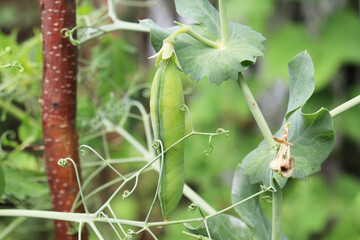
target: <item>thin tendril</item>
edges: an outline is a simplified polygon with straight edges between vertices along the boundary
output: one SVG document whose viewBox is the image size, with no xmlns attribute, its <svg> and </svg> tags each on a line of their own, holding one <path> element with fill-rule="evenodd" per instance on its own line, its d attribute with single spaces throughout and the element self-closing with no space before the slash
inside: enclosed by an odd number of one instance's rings
<svg viewBox="0 0 360 240">
<path fill-rule="evenodd" d="M 162 142 L 159 140 L 155 140 L 158 144 L 158 149 L 160 149 L 161 158 L 160 159 L 160 168 L 158 182 L 154 197 L 152 203 L 145 219 L 145 223 L 147 223 L 153 208 L 155 204 L 156 200 L 159 190 L 161 180 L 163 173 L 164 155 L 164 151 Z"/>
</svg>

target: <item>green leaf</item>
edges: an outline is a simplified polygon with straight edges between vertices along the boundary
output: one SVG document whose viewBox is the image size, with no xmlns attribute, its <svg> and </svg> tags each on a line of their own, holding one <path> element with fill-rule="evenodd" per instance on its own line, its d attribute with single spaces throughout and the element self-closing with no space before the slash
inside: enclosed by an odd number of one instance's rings
<svg viewBox="0 0 360 240">
<path fill-rule="evenodd" d="M 302 52 L 295 57 L 288 65 L 289 73 L 289 100 L 287 110 L 287 115 L 291 114 L 291 112 L 305 104 L 308 99 L 310 98 L 314 91 L 315 86 L 313 77 L 314 75 L 314 69 L 311 57 L 307 52 Z"/>
<path fill-rule="evenodd" d="M 246 156 L 242 161 L 241 166 L 249 176 L 251 184 L 253 184 L 262 181 L 266 186 L 270 186 L 270 162 L 274 159 L 276 154 L 268 144 L 261 144 Z"/>
<path fill-rule="evenodd" d="M 296 56 L 289 64 L 290 86 L 290 92 L 288 108 L 283 124 L 287 122 L 291 122 L 290 128 L 288 136 L 288 141 L 293 144 L 291 147 L 291 155 L 295 160 L 295 169 L 292 177 L 301 179 L 305 179 L 309 175 L 319 171 L 321 163 L 325 160 L 330 153 L 334 143 L 333 119 L 327 109 L 322 108 L 316 112 L 307 114 L 302 112 L 301 108 L 312 95 L 314 87 L 314 83 L 313 76 L 314 72 L 311 57 L 305 52 Z M 269 164 L 275 158 L 274 153 L 268 145 L 262 142 L 259 146 L 245 157 L 241 166 L 250 177 L 251 184 L 262 181 L 267 187 L 270 183 L 270 171 Z M 286 183 L 287 179 L 282 177 L 278 174 L 273 175 L 282 188 Z M 279 137 L 283 129 L 283 125 L 274 136 Z"/>
<path fill-rule="evenodd" d="M 321 164 L 328 156 L 332 150 L 334 143 L 333 119 L 327 109 L 323 108 L 314 113 L 306 114 L 301 111 L 301 109 L 296 110 L 286 122 L 291 122 L 289 133 L 289 142 L 293 144 L 291 147 L 291 155 L 295 160 L 295 169 L 292 177 L 305 180 L 308 175 L 318 172 Z M 243 160 L 241 165 L 249 176 L 252 184 L 261 181 L 268 186 L 270 183 L 270 171 L 269 164 L 274 158 L 274 154 L 268 144 L 260 144 L 257 148 L 247 155 Z M 275 173 L 275 177 L 282 188 L 286 184 L 286 179 Z M 278 130 L 281 132 L 282 128 Z"/>
<path fill-rule="evenodd" d="M 7 195 L 11 195 L 20 200 L 25 200 L 26 197 L 37 197 L 46 194 L 48 194 L 48 187 L 45 185 L 41 184 L 34 180 L 32 180 L 30 176 L 23 173 L 10 167 L 6 166 L 4 166 L 5 175 L 7 182 L 5 193 Z"/>
<path fill-rule="evenodd" d="M 321 163 L 326 159 L 332 150 L 334 143 L 334 139 L 333 120 L 328 110 L 323 108 L 316 112 L 309 114 L 305 114 L 301 112 L 301 109 L 297 110 L 288 120 L 291 124 L 289 132 L 289 142 L 293 144 L 291 147 L 291 154 L 295 160 L 295 169 L 293 175 L 294 178 L 299 178 L 304 180 L 309 175 L 319 171 Z"/>
<path fill-rule="evenodd" d="M 207 0 L 175 0 L 175 4 L 177 13 L 181 16 L 190 19 L 198 21 L 201 27 L 216 39 L 220 39 L 221 35 L 220 18 L 219 14 L 215 7 Z"/>
<path fill-rule="evenodd" d="M 230 240 L 228 239 L 234 240 L 251 239 L 252 232 L 248 226 L 244 222 L 237 218 L 226 214 L 222 214 L 215 217 L 211 218 L 207 221 L 208 228 L 211 236 L 211 239 L 216 240 Z M 188 231 L 192 233 L 197 234 L 208 237 L 208 235 L 204 224 L 202 224 L 198 227 L 195 228 L 188 224 L 185 225 Z"/>
<path fill-rule="evenodd" d="M 271 233 L 271 222 L 267 218 L 264 213 L 260 205 L 259 196 L 257 196 L 235 207 L 236 212 L 238 213 L 240 217 L 252 229 L 253 235 L 251 239 L 257 240 L 270 239 Z M 245 173 L 244 169 L 238 164 L 234 177 L 232 187 L 232 203 L 234 204 L 255 194 L 260 191 L 259 184 L 251 184 L 249 177 Z M 281 236 L 281 240 L 285 240 L 288 239 L 283 233 Z"/>
<path fill-rule="evenodd" d="M 260 204 L 259 197 L 257 196 L 235 207 L 236 212 L 238 213 L 241 219 L 252 228 L 254 235 L 253 239 L 268 239 L 271 234 L 271 223 L 266 217 L 261 208 Z M 251 184 L 248 176 L 246 176 L 244 171 L 240 165 L 238 165 L 234 177 L 232 187 L 232 203 L 234 204 L 256 193 L 260 190 L 259 184 Z"/>
<path fill-rule="evenodd" d="M 264 39 L 262 35 L 254 31 L 249 27 L 239 24 L 233 22 L 229 22 L 229 42 L 226 46 L 215 48 L 207 45 L 199 41 L 187 34 L 181 34 L 176 37 L 175 42 L 175 51 L 181 66 L 185 74 L 189 74 L 192 79 L 196 81 L 200 81 L 204 78 L 208 78 L 209 82 L 219 85 L 224 81 L 231 79 L 237 79 L 239 73 L 243 71 L 251 64 L 255 63 L 257 57 L 262 56 L 262 51 L 263 47 L 261 43 Z M 220 42 L 220 25 L 219 15 L 216 9 L 206 0 L 201 0 L 191 1 L 188 0 L 184 1 L 177 1 L 177 11 L 182 15 L 186 17 L 193 18 L 199 22 L 199 24 L 186 25 L 193 31 L 202 36 L 215 42 Z M 156 51 L 160 51 L 164 39 L 180 27 L 174 27 L 167 29 L 163 29 L 147 18 L 146 20 L 140 21 L 142 25 L 151 29 L 151 43 Z M 185 10 L 190 8 L 191 11 Z"/>
</svg>

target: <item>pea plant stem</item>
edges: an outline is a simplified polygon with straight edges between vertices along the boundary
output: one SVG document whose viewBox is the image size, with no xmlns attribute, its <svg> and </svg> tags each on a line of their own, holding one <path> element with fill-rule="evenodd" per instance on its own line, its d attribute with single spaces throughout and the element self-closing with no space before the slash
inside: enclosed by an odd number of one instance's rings
<svg viewBox="0 0 360 240">
<path fill-rule="evenodd" d="M 282 190 L 280 186 L 275 182 L 274 183 L 276 190 L 272 194 L 272 240 L 280 240 L 282 224 Z"/>
<path fill-rule="evenodd" d="M 239 73 L 239 76 L 237 81 L 240 88 L 245 98 L 258 126 L 259 127 L 261 132 L 265 139 L 268 143 L 273 149 L 275 152 L 276 146 L 272 134 L 264 117 L 254 97 L 241 73 Z"/>
<path fill-rule="evenodd" d="M 192 28 L 185 25 L 176 21 L 174 21 L 174 23 L 180 26 L 185 29 L 186 29 L 186 33 L 188 34 L 195 39 L 209 46 L 209 47 L 218 48 L 220 47 L 219 44 L 209 39 L 202 36 L 193 30 Z"/>
<path fill-rule="evenodd" d="M 188 197 L 187 198 L 196 203 L 202 210 L 208 214 L 215 214 L 217 211 L 213 208 L 202 198 L 193 190 L 187 185 L 184 185 L 184 195 Z"/>
<path fill-rule="evenodd" d="M 265 119 L 258 105 L 247 84 L 241 73 L 239 74 L 238 81 L 239 86 L 242 91 L 244 96 L 253 115 L 265 139 L 272 148 L 275 154 L 276 145 L 271 132 Z M 273 192 L 272 219 L 272 236 L 271 240 L 279 240 L 280 238 L 282 223 L 282 191 L 278 185 L 276 188 L 276 192 Z M 270 182 L 270 186 L 272 188 L 274 183 L 271 177 Z"/>
<path fill-rule="evenodd" d="M 221 33 L 221 38 L 222 36 L 221 42 L 223 47 L 226 46 L 229 40 L 228 23 L 227 13 L 226 8 L 226 0 L 219 0 L 219 11 L 220 15 Z"/>
<path fill-rule="evenodd" d="M 360 104 L 360 95 L 357 96 L 344 103 L 340 105 L 334 109 L 330 111 L 331 116 L 334 118 L 338 116 L 344 112 L 357 105 Z"/>
</svg>

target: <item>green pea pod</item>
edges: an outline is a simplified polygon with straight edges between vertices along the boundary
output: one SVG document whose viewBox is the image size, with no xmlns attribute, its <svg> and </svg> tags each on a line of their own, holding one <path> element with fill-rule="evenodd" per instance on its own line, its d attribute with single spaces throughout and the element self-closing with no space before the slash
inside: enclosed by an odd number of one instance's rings
<svg viewBox="0 0 360 240">
<path fill-rule="evenodd" d="M 5 185 L 6 183 L 5 178 L 4 171 L 1 165 L 0 166 L 0 198 L 3 193 L 5 189 Z"/>
<path fill-rule="evenodd" d="M 184 103 L 183 91 L 181 81 L 176 68 L 171 61 L 164 61 L 158 70 L 153 80 L 150 101 L 150 110 L 152 123 L 155 139 L 161 140 L 164 150 L 168 148 L 184 136 L 185 132 L 185 112 L 181 110 Z M 167 220 L 171 212 L 175 209 L 179 202 L 183 192 L 184 182 L 184 143 L 180 142 L 166 152 L 164 156 L 162 171 L 160 175 L 159 197 L 162 215 Z"/>
</svg>

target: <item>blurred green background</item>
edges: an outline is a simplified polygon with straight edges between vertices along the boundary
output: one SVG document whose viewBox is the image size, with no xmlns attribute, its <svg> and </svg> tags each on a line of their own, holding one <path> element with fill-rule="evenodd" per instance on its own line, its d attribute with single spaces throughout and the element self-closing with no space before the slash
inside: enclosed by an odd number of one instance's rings
<svg viewBox="0 0 360 240">
<path fill-rule="evenodd" d="M 360 3 L 356 0 L 228 0 L 228 10 L 230 19 L 249 26 L 266 36 L 264 57 L 244 73 L 272 130 L 276 131 L 281 124 L 286 108 L 288 92 L 287 64 L 297 53 L 307 50 L 314 60 L 316 91 L 306 106 L 305 111 L 313 111 L 322 106 L 331 109 L 360 93 Z M 0 4 L 0 52 L 10 45 L 12 51 L 0 57 L 0 64 L 19 62 L 24 68 L 23 73 L 16 68 L 0 68 L 0 126 L 1 140 L 0 163 L 4 168 L 7 181 L 5 193 L 0 200 L 0 208 L 50 209 L 46 178 L 41 153 L 35 146 L 41 146 L 40 111 L 39 103 L 42 67 L 39 6 L 36 0 L 2 0 Z M 125 31 L 109 34 L 99 39 L 91 41 L 80 47 L 78 101 L 78 127 L 81 144 L 87 144 L 95 149 L 103 156 L 111 155 L 112 159 L 138 155 L 117 133 L 101 134 L 100 120 L 104 116 L 115 123 L 121 121 L 129 89 L 138 89 L 130 97 L 139 101 L 148 109 L 149 87 L 154 74 L 153 63 L 146 58 L 152 54 L 149 34 Z M 322 166 L 322 172 L 309 177 L 305 182 L 291 179 L 284 189 L 283 222 L 283 231 L 291 239 L 298 240 L 337 239 L 360 240 L 360 107 L 358 106 L 335 119 L 336 141 L 333 152 Z M 217 210 L 230 205 L 232 179 L 236 165 L 263 139 L 235 82 L 230 80 L 218 87 L 205 81 L 196 84 L 184 75 L 183 81 L 186 103 L 192 114 L 195 130 L 213 132 L 220 127 L 231 131 L 229 136 L 215 137 L 212 143 L 214 147 L 211 155 L 204 156 L 203 151 L 209 149 L 208 137 L 193 136 L 186 141 L 186 182 Z M 119 218 L 138 220 L 145 218 L 156 187 L 157 174 L 150 172 L 141 176 L 137 191 L 128 199 L 122 200 L 121 195 L 112 205 Z M 149 8 L 120 5 L 117 10 L 121 19 L 135 22 L 139 19 L 152 18 L 161 26 L 169 26 L 175 18 L 183 22 L 175 13 L 173 2 L 165 0 Z M 0 218 L 0 237 L 3 229 L 12 224 L 16 228 L 6 239 L 28 239 L 29 233 L 36 239 L 52 239 L 52 222 L 44 220 Z M 105 17 L 106 0 L 78 1 L 78 24 L 84 24 L 84 14 L 91 19 Z M 185 229 L 181 224 L 153 230 L 163 240 L 192 239 L 182 233 Z M 146 143 L 142 123 L 135 118 L 130 118 L 123 126 L 141 142 Z M 198 213 L 189 213 L 186 207 L 192 203 L 184 197 L 171 220 L 182 219 L 186 217 L 198 217 Z M 115 188 L 111 187 L 91 199 L 91 207 L 95 210 Z M 102 171 L 93 182 L 92 189 L 116 177 L 109 171 Z M 142 165 L 137 163 L 115 166 L 123 173 L 134 171 Z M 89 154 L 82 158 L 84 165 L 83 176 L 88 175 L 94 169 L 84 164 L 97 158 Z M 106 240 L 114 237 L 105 224 L 102 228 Z M 262 200 L 264 211 L 271 217 L 271 204 Z M 162 220 L 158 205 L 151 220 Z M 151 239 L 149 235 L 143 234 L 137 239 Z M 138 110 L 132 110 L 131 114 L 138 115 Z"/>
</svg>

